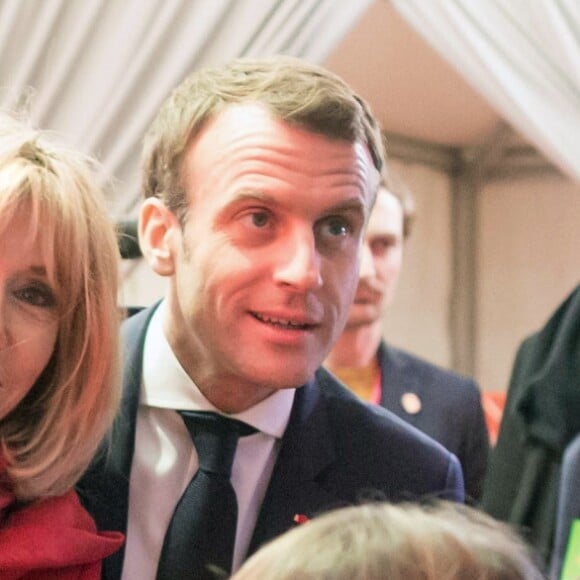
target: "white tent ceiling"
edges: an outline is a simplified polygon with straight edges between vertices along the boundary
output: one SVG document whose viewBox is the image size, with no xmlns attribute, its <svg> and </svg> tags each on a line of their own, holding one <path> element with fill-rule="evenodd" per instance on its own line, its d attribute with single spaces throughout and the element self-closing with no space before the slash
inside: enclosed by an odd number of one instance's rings
<svg viewBox="0 0 580 580">
<path fill-rule="evenodd" d="M 485 179 L 501 176 L 502 170 L 545 170 L 547 164 L 526 145 L 522 136 L 563 172 L 576 181 L 580 180 L 580 4 L 575 0 L 485 0 L 376 0 L 351 33 L 353 44 L 343 55 L 350 55 L 373 30 L 372 38 L 382 40 L 366 49 L 376 67 L 381 58 L 389 62 L 389 70 L 381 75 L 383 85 L 379 88 L 362 52 L 357 59 L 364 71 L 352 69 L 370 84 L 368 91 L 382 112 L 384 106 L 384 124 L 388 129 L 429 139 L 474 149 L 459 151 L 478 165 Z M 401 125 L 395 120 L 402 109 L 394 111 L 392 103 L 401 103 L 406 112 L 416 111 L 416 126 Z M 396 92 L 388 81 L 391 71 L 401 71 L 395 80 L 402 90 Z M 457 127 L 469 128 L 463 136 L 448 130 Z M 483 95 L 493 108 L 486 106 L 479 95 Z M 463 78 L 476 90 L 462 90 L 467 87 Z M 383 101 L 377 89 L 386 91 Z"/>
<path fill-rule="evenodd" d="M 498 114 L 482 97 L 409 26 L 389 3 L 383 0 L 375 0 L 326 60 L 324 64 L 345 78 L 362 94 L 371 101 L 375 113 L 387 132 L 450 146 L 463 146 L 483 142 L 492 134 L 501 122 Z"/>
<path fill-rule="evenodd" d="M 418 0 L 374 0 L 324 63 L 347 80 L 370 101 L 389 138 L 391 156 L 431 162 L 451 172 L 458 158 L 467 159 L 487 179 L 502 178 L 507 175 L 536 172 L 559 171 L 564 167 L 569 175 L 578 178 L 580 167 L 576 135 L 580 129 L 580 90 L 577 77 L 580 66 L 577 57 L 580 47 L 577 38 L 580 15 L 574 0 L 537 0 L 534 5 L 536 13 L 514 26 L 509 17 L 526 7 L 518 0 L 490 0 L 486 3 L 463 0 L 433 0 L 426 4 Z M 510 43 L 510 23 L 516 32 L 511 41 L 516 49 L 514 55 L 504 51 L 494 35 L 486 39 L 485 25 L 494 30 L 504 43 Z M 552 74 L 571 92 L 558 101 L 557 89 L 542 78 L 542 70 Z M 544 108 L 531 106 L 525 115 L 516 120 L 521 130 L 514 129 L 510 120 L 536 98 L 535 91 Z M 555 14 L 563 20 L 565 29 L 544 25 L 541 19 Z M 527 61 L 533 74 L 517 67 L 517 59 Z M 550 156 L 539 153 L 529 136 L 543 146 Z M 530 54 L 517 50 L 522 43 L 531 47 Z M 557 119 L 559 107 L 566 108 L 570 113 Z M 475 30 L 462 34 L 460 28 L 471 24 Z M 492 59 L 492 66 L 482 67 L 480 60 Z M 413 27 L 400 15 L 409 12 Z M 489 102 L 482 94 L 486 92 L 492 97 Z M 507 25 L 503 31 L 499 25 L 503 21 Z M 470 56 L 460 58 L 463 51 Z"/>
<path fill-rule="evenodd" d="M 482 159 L 496 161 L 514 150 L 534 165 L 546 166 L 546 162 L 509 129 L 496 111 L 401 18 L 388 0 L 44 0 L 38 1 L 0 0 L 0 106 L 12 109 L 26 102 L 35 125 L 58 131 L 74 145 L 97 156 L 116 181 L 114 212 L 121 218 L 133 214 L 139 199 L 138 160 L 142 135 L 163 98 L 190 70 L 238 56 L 284 53 L 323 63 L 343 76 L 368 99 L 390 137 L 391 155 L 415 155 L 418 149 L 408 144 L 429 143 L 447 155 L 473 146 Z"/>
</svg>

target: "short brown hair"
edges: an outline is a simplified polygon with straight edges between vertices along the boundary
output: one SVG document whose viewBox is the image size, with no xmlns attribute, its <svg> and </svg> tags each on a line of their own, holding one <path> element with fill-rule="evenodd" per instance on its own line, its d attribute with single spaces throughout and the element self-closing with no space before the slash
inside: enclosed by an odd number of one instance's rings
<svg viewBox="0 0 580 580">
<path fill-rule="evenodd" d="M 203 69 L 195 72 L 185 79 L 165 101 L 145 137 L 143 152 L 143 190 L 145 197 L 158 196 L 183 221 L 188 206 L 181 182 L 181 165 L 185 149 L 200 132 L 210 118 L 214 117 L 230 105 L 243 102 L 255 102 L 263 105 L 276 117 L 288 123 L 332 139 L 342 139 L 352 142 L 359 141 L 368 147 L 376 168 L 379 172 L 384 162 L 384 146 L 382 133 L 366 102 L 353 91 L 342 79 L 325 69 L 290 57 L 276 56 L 262 59 L 238 59 L 225 66 Z"/>
<path fill-rule="evenodd" d="M 416 207 L 414 195 L 406 183 L 401 179 L 399 175 L 389 168 L 382 171 L 379 189 L 384 189 L 398 200 L 402 208 L 403 220 L 403 238 L 407 239 L 410 234 L 416 218 Z"/>
</svg>

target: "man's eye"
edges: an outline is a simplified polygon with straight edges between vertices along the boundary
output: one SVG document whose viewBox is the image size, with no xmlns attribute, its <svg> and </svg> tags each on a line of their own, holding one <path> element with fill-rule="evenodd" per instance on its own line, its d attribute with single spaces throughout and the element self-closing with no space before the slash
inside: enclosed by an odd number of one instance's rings
<svg viewBox="0 0 580 580">
<path fill-rule="evenodd" d="M 53 292 L 49 287 L 42 283 L 33 283 L 25 286 L 15 291 L 14 295 L 19 301 L 24 302 L 32 306 L 43 308 L 50 308 L 56 306 L 56 298 Z"/>
<path fill-rule="evenodd" d="M 371 242 L 371 247 L 374 249 L 379 250 L 388 248 L 391 244 L 389 240 L 383 239 L 379 239 L 377 240 L 373 240 L 372 244 Z"/>
<path fill-rule="evenodd" d="M 384 237 L 386 238 L 377 238 L 373 239 L 370 243 L 371 252 L 375 255 L 379 255 L 383 254 L 392 247 L 396 245 L 396 240 L 392 238 Z"/>
<path fill-rule="evenodd" d="M 343 218 L 337 217 L 332 217 L 327 219 L 325 224 L 325 228 L 328 234 L 332 235 L 330 236 L 342 237 L 346 236 L 352 233 L 352 229 L 348 221 Z"/>
<path fill-rule="evenodd" d="M 253 212 L 251 215 L 252 223 L 255 227 L 262 228 L 268 225 L 270 219 L 268 213 L 263 211 L 258 212 Z"/>
</svg>

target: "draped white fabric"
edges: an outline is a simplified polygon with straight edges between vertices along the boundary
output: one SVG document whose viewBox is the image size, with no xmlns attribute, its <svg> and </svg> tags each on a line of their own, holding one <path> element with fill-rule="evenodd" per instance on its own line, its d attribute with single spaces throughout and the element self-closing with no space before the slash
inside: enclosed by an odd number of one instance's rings
<svg viewBox="0 0 580 580">
<path fill-rule="evenodd" d="M 580 2 L 576 0 L 390 0 L 402 16 L 452 65 L 516 128 L 533 143 L 550 159 L 572 178 L 580 181 Z"/>
<path fill-rule="evenodd" d="M 27 102 L 33 124 L 57 131 L 73 145 L 100 158 L 108 174 L 116 179 L 114 214 L 122 217 L 131 214 L 139 199 L 139 156 L 142 135 L 161 102 L 178 82 L 191 71 L 202 66 L 226 61 L 238 56 L 258 56 L 280 53 L 302 57 L 313 62 L 322 62 L 369 5 L 370 0 L 158 0 L 0 0 L 0 108 L 13 109 Z"/>
</svg>

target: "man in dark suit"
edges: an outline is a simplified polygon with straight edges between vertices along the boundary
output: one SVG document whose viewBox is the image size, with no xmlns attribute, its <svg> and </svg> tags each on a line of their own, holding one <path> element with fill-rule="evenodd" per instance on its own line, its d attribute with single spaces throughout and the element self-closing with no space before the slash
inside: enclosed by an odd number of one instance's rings
<svg viewBox="0 0 580 580">
<path fill-rule="evenodd" d="M 78 487 L 84 502 L 102 529 L 119 529 L 127 534 L 126 548 L 105 563 L 105 578 L 153 580 L 175 542 L 169 541 L 183 493 L 198 470 L 198 453 L 178 410 L 212 412 L 221 424 L 224 415 L 245 422 L 257 431 L 238 440 L 230 478 L 237 498 L 235 541 L 231 554 L 233 570 L 262 543 L 318 512 L 363 499 L 366 494 L 397 500 L 435 496 L 463 500 L 462 472 L 457 459 L 440 445 L 383 410 L 368 408 L 319 367 L 344 325 L 356 289 L 360 244 L 375 194 L 383 156 L 381 132 L 364 102 L 342 81 L 324 70 L 293 59 L 279 57 L 255 61 L 240 60 L 223 67 L 200 71 L 187 78 L 165 102 L 144 141 L 145 200 L 140 214 L 139 237 L 144 256 L 156 274 L 168 277 L 168 291 L 161 303 L 128 319 L 123 330 L 125 346 L 124 398 L 108 454 L 99 459 Z"/>
<path fill-rule="evenodd" d="M 382 324 L 384 312 L 391 304 L 394 298 L 403 261 L 404 242 L 409 234 L 415 216 L 414 201 L 410 191 L 402 183 L 391 176 L 380 187 L 365 235 L 364 248 L 358 288 L 345 329 L 326 360 L 326 366 L 362 398 L 383 406 L 438 441 L 459 458 L 464 472 L 466 494 L 469 500 L 479 501 L 486 469 L 489 441 L 478 385 L 472 380 L 439 367 L 386 343 L 382 337 Z"/>
</svg>

